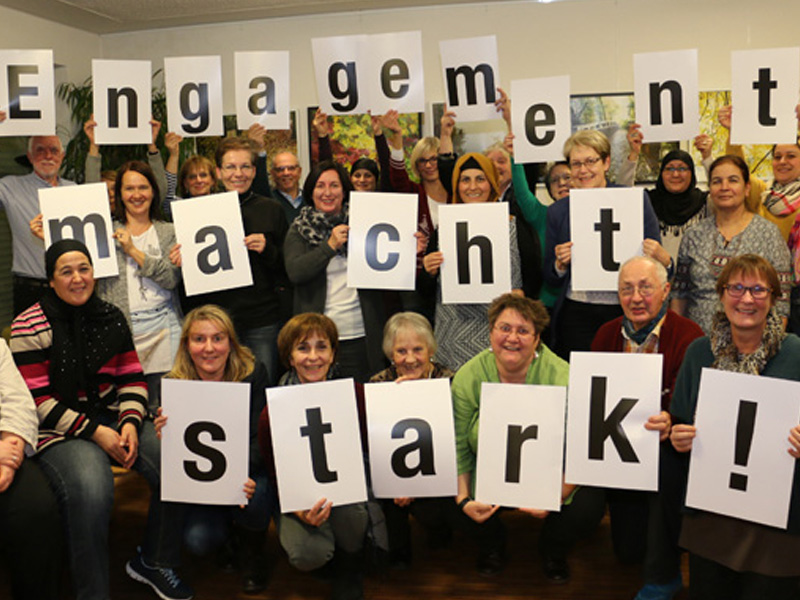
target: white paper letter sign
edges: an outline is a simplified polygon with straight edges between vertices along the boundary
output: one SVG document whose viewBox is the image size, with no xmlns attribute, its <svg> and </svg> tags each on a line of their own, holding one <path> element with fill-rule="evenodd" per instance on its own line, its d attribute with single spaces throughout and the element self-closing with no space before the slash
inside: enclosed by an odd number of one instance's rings
<svg viewBox="0 0 800 600">
<path fill-rule="evenodd" d="M 162 379 L 162 398 L 163 414 L 168 416 L 168 421 L 162 432 L 161 473 L 161 500 L 202 504 L 237 505 L 248 502 L 242 488 L 248 477 L 250 385 L 246 383 L 193 381 Z"/>
<path fill-rule="evenodd" d="M 224 135 L 223 122 L 221 60 L 219 56 L 206 56 L 202 57 L 164 58 L 165 81 L 169 130 L 184 137 L 219 136 Z"/>
<path fill-rule="evenodd" d="M 372 484 L 375 495 L 382 498 L 455 496 L 457 492 L 454 424 L 449 379 L 428 379 L 416 381 L 365 384 L 366 405 Z"/>
<path fill-rule="evenodd" d="M 259 123 L 269 130 L 284 130 L 290 128 L 289 103 L 290 75 L 288 50 L 277 52 L 235 52 L 236 109 L 237 125 L 240 130 L 247 130 L 252 124 Z"/>
<path fill-rule="evenodd" d="M 252 276 L 247 249 L 244 243 L 245 236 L 238 197 L 234 191 L 202 197 L 175 202 L 171 206 L 174 220 L 177 241 L 181 246 L 183 279 L 188 296 L 215 291 L 252 285 Z"/>
<path fill-rule="evenodd" d="M 368 105 L 365 98 L 360 97 L 360 89 L 363 78 L 364 61 L 361 52 L 362 41 L 367 37 L 364 35 L 334 37 L 312 39 L 312 45 L 316 77 L 319 105 L 324 112 L 335 114 L 358 114 L 366 112 Z"/>
<path fill-rule="evenodd" d="M 413 290 L 415 286 L 416 264 L 416 239 L 414 235 L 417 225 L 417 195 L 367 192 L 352 192 L 350 196 L 350 207 L 348 243 L 347 286 L 353 288 Z"/>
<path fill-rule="evenodd" d="M 500 84 L 498 61 L 497 44 L 495 35 L 476 38 L 440 41 L 440 53 L 448 108 L 454 111 L 461 122 L 487 120 L 500 118 L 494 106 L 497 95 L 496 89 Z"/>
<path fill-rule="evenodd" d="M 676 141 L 690 139 L 699 134 L 698 75 L 698 65 L 697 50 L 684 50 L 679 51 L 639 54 L 634 54 L 635 104 L 636 118 L 646 142 Z"/>
<path fill-rule="evenodd" d="M 732 72 L 732 103 L 734 110 L 732 117 L 731 142 L 735 144 L 752 144 L 795 143 L 797 132 L 795 109 L 800 81 L 800 47 L 732 52 L 731 60 Z"/>
<path fill-rule="evenodd" d="M 566 388 L 557 386 L 524 385 L 483 383 L 481 392 L 480 423 L 477 462 L 476 501 L 506 506 L 560 511 Z"/>
<path fill-rule="evenodd" d="M 63 239 L 74 239 L 83 242 L 90 252 L 96 278 L 115 276 L 119 273 L 107 190 L 105 183 L 96 183 L 74 186 L 62 186 L 38 189 L 46 248 L 56 241 Z"/>
<path fill-rule="evenodd" d="M 381 34 L 368 36 L 362 55 L 369 74 L 370 104 L 372 114 L 383 114 L 392 109 L 402 113 L 424 112 L 425 107 L 423 61 L 421 31 Z"/>
<path fill-rule="evenodd" d="M 54 70 L 53 50 L 0 50 L 0 110 L 6 111 L 7 117 L 4 123 L 0 123 L 0 136 L 55 135 L 56 125 Z"/>
<path fill-rule="evenodd" d="M 695 421 L 697 432 L 692 448 L 686 502 L 688 506 L 780 528 L 787 526 L 793 477 L 797 460 L 787 454 L 789 429 L 800 422 L 800 382 L 727 372 L 704 368 L 701 377 Z"/>
<path fill-rule="evenodd" d="M 619 268 L 627 259 L 640 254 L 643 240 L 643 190 L 635 188 L 599 188 L 595 189 L 573 189 L 570 195 L 570 216 L 572 248 L 572 286 L 575 291 L 616 291 Z"/>
<path fill-rule="evenodd" d="M 320 498 L 325 498 L 336 506 L 365 501 L 367 497 L 362 450 L 353 379 L 346 379 L 272 388 L 266 390 L 273 450 L 277 475 L 281 509 L 284 513 L 310 509 Z"/>
<path fill-rule="evenodd" d="M 563 160 L 563 144 L 571 134 L 570 93 L 570 76 L 512 81 L 511 86 L 513 130 L 520 133 L 514 137 L 514 157 L 516 162 L 523 163 Z"/>
<path fill-rule="evenodd" d="M 151 73 L 151 61 L 99 60 L 92 60 L 94 118 L 97 123 L 95 130 L 95 141 L 98 145 L 105 144 L 148 144 L 153 140 L 150 123 L 152 98 Z"/>
<path fill-rule="evenodd" d="M 444 303 L 486 303 L 511 290 L 510 240 L 508 207 L 507 203 L 493 203 L 444 205 L 439 207 L 439 240 L 444 259 L 441 269 L 442 298 Z"/>
<path fill-rule="evenodd" d="M 570 359 L 567 440 L 566 479 L 568 483 L 617 488 L 656 491 L 658 486 L 659 433 L 643 428 L 649 417 L 660 413 L 661 381 L 663 356 L 658 354 L 600 353 L 572 352 Z"/>
</svg>

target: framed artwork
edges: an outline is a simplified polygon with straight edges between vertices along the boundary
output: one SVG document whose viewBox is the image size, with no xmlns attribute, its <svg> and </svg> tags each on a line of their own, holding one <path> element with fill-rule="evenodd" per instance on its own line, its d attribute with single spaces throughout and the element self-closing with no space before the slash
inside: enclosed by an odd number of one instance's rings
<svg viewBox="0 0 800 600">
<path fill-rule="evenodd" d="M 268 130 L 266 134 L 266 151 L 268 157 L 273 156 L 276 152 L 288 149 L 297 155 L 297 119 L 296 111 L 290 111 L 290 130 Z M 196 137 L 196 154 L 208 157 L 213 163 L 216 149 L 222 137 L 218 136 Z M 246 136 L 246 131 L 237 129 L 235 115 L 224 115 L 224 123 L 225 137 Z"/>
<path fill-rule="evenodd" d="M 348 171 L 354 162 L 362 157 L 370 158 L 377 161 L 374 138 L 372 133 L 371 118 L 368 114 L 361 115 L 335 115 L 329 116 L 330 136 L 333 159 L 344 165 Z M 413 148 L 421 137 L 422 113 L 399 114 L 399 120 L 403 135 L 403 145 L 408 167 L 408 159 Z M 318 137 L 316 131 L 312 125 L 317 106 L 307 108 L 309 139 L 309 157 L 311 166 L 319 161 L 319 152 Z"/>
<path fill-rule="evenodd" d="M 572 131 L 587 130 L 599 130 L 607 136 L 611 144 L 611 167 L 609 171 L 609 180 L 614 182 L 619 168 L 630 152 L 627 140 L 627 129 L 631 123 L 635 122 L 634 95 L 630 93 L 615 93 L 613 94 L 600 94 L 572 95 L 570 102 Z M 676 141 L 667 143 L 644 143 L 637 166 L 635 179 L 637 183 L 655 182 L 658 177 L 662 157 L 680 146 Z"/>
<path fill-rule="evenodd" d="M 483 153 L 487 148 L 496 143 L 502 143 L 507 133 L 506 125 L 498 113 L 498 118 L 486 121 L 470 122 L 458 122 L 458 114 L 455 110 L 456 116 L 456 124 L 453 135 L 454 152 L 459 155 L 471 152 Z M 439 137 L 441 128 L 441 118 L 444 112 L 444 103 L 431 103 L 431 110 L 432 117 L 431 122 L 434 136 Z"/>
<path fill-rule="evenodd" d="M 708 91 L 699 93 L 700 109 L 700 121 L 701 133 L 707 134 L 713 139 L 712 156 L 717 157 L 725 154 L 728 137 L 728 131 L 720 125 L 717 119 L 718 110 L 731 102 L 730 91 Z M 773 177 L 771 162 L 771 145 L 743 145 L 743 150 L 745 159 L 750 168 L 750 174 L 766 181 L 770 181 Z M 693 145 L 690 151 L 696 163 L 700 165 L 701 157 Z"/>
</svg>

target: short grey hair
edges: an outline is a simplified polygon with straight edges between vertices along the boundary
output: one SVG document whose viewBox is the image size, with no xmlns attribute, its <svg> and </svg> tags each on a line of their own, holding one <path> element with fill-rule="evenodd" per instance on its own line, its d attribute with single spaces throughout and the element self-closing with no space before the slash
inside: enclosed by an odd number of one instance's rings
<svg viewBox="0 0 800 600">
<path fill-rule="evenodd" d="M 659 282 L 663 287 L 668 281 L 668 273 L 666 268 L 657 260 L 650 256 L 642 255 L 639 255 L 632 257 L 625 261 L 620 268 L 619 272 L 618 281 L 621 276 L 623 271 L 627 266 L 636 262 L 645 262 L 653 265 L 656 271 L 656 275 Z"/>
<path fill-rule="evenodd" d="M 58 141 L 62 154 L 64 151 L 64 145 L 59 135 L 48 136 L 44 135 L 35 135 L 28 138 L 27 151 L 28 154 L 32 154 L 33 149 L 34 139 L 38 138 L 53 137 L 57 137 Z"/>
<path fill-rule="evenodd" d="M 427 318 L 418 313 L 408 311 L 394 314 L 387 322 L 384 329 L 383 346 L 383 350 L 387 358 L 391 360 L 392 351 L 398 331 L 404 330 L 409 331 L 419 336 L 425 343 L 431 355 L 435 354 L 438 348 L 430 323 Z"/>
</svg>

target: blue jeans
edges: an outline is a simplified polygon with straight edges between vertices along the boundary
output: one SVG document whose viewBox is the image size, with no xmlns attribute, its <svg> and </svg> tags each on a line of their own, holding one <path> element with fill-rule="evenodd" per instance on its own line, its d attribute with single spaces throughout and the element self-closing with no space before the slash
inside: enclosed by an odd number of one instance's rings
<svg viewBox="0 0 800 600">
<path fill-rule="evenodd" d="M 103 600 L 109 598 L 109 560 L 108 533 L 113 503 L 114 487 L 111 458 L 93 441 L 71 438 L 52 446 L 38 456 L 38 461 L 56 496 L 64 525 L 73 582 L 77 600 Z M 150 502 L 141 555 L 147 564 L 160 567 L 176 567 L 179 561 L 184 508 L 181 504 L 160 501 L 160 445 L 151 421 L 146 421 L 140 430 L 138 456 L 132 468 L 141 474 L 148 482 L 151 492 Z"/>
<path fill-rule="evenodd" d="M 266 474 L 252 476 L 256 483 L 255 494 L 244 508 L 236 506 L 188 505 L 184 530 L 184 543 L 189 552 L 198 556 L 206 556 L 223 544 L 229 535 L 229 527 L 231 523 L 243 529 L 267 533 L 269 522 L 277 507 L 277 495 Z"/>
<path fill-rule="evenodd" d="M 277 338 L 283 323 L 276 323 L 271 325 L 249 329 L 241 332 L 240 337 L 240 341 L 252 350 L 256 358 L 264 364 L 267 370 L 268 380 L 268 385 L 271 387 L 276 385 L 278 377 L 278 361 Z"/>
</svg>

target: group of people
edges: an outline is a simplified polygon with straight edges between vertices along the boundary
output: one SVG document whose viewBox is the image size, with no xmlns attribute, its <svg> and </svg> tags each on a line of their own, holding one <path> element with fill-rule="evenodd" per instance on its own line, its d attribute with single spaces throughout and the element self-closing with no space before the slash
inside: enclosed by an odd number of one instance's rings
<svg viewBox="0 0 800 600">
<path fill-rule="evenodd" d="M 86 180 L 109 180 L 119 276 L 94 280 L 92 255 L 79 240 L 59 240 L 44 250 L 36 190 L 71 184 L 57 176 L 64 153 L 57 136 L 30 138 L 31 175 L 0 179 L 0 201 L 13 228 L 14 318 L 9 351 L 0 344 L 0 518 L 16 598 L 55 598 L 64 544 L 77 599 L 109 598 L 108 534 L 113 502 L 112 464 L 142 473 L 152 492 L 142 543 L 126 566 L 127 573 L 165 598 L 191 598 L 194 590 L 176 574 L 182 549 L 198 554 L 216 553 L 239 568 L 244 592 L 264 590 L 268 580 L 264 546 L 272 518 L 291 565 L 303 571 L 321 571 L 331 579 L 334 599 L 362 598 L 368 531 L 397 567 L 411 563 L 410 514 L 424 528 L 431 546 L 445 546 L 456 532 L 475 542 L 479 574 L 500 573 L 507 559 L 501 507 L 474 500 L 482 382 L 567 386 L 571 351 L 663 354 L 662 409 L 644 425 L 662 438 L 658 494 L 563 484 L 559 512 L 521 506 L 520 510 L 544 521 L 537 547 L 543 570 L 550 582 L 568 583 L 570 548 L 594 531 L 608 508 L 615 553 L 621 562 L 643 564 L 644 583 L 637 600 L 669 599 L 682 588 L 681 549 L 690 551 L 691 598 L 796 598 L 800 581 L 798 524 L 792 515 L 785 531 L 683 507 L 689 454 L 697 431 L 693 424 L 702 367 L 799 380 L 797 337 L 791 334 L 793 283 L 799 277 L 800 144 L 773 147 L 773 183 L 755 182 L 736 148 L 713 160 L 708 138 L 695 139 L 708 171 L 709 191 L 699 190 L 691 155 L 677 150 L 664 156 L 656 187 L 642 193 L 644 237 L 640 254 L 620 266 L 617 291 L 589 292 L 573 289 L 570 271 L 574 246 L 588 241 L 570 238 L 570 189 L 607 188 L 612 149 L 599 131 L 577 131 L 564 145 L 564 161 L 548 168 L 545 179 L 552 203 L 540 202 L 513 154 L 509 98 L 500 89 L 497 107 L 509 124 L 507 139 L 484 152 L 458 156 L 453 152 L 454 112 L 444 111 L 440 138 L 424 138 L 414 146 L 409 174 L 396 112 L 371 119 L 379 162 L 363 157 L 348 172 L 332 155 L 326 114 L 318 112 L 312 123 L 320 139 L 320 158 L 302 183 L 298 157 L 287 151 L 266 157 L 261 126 L 220 142 L 214 160 L 192 156 L 178 170 L 178 136 L 168 133 L 166 166 L 152 144 L 147 162 L 130 161 L 111 173 L 102 171 L 91 120 L 84 129 L 91 142 Z M 365 427 L 363 383 L 450 378 L 459 476 L 455 498 L 389 498 L 335 507 L 323 497 L 306 511 L 280 512 L 266 388 L 353 378 L 361 423 Z M 241 484 L 249 502 L 240 508 L 193 505 L 160 500 L 160 437 L 169 431 L 168 415 L 159 407 L 161 379 L 244 382 L 250 385 L 249 478 Z M 445 258 L 438 245 L 439 205 L 508 202 L 512 290 L 486 305 L 442 303 L 438 278 Z M 417 289 L 400 293 L 346 286 L 349 198 L 351 190 L 409 192 L 418 195 Z M 253 284 L 247 287 L 187 297 L 180 281 L 181 252 L 168 218 L 172 205 L 221 190 L 238 193 Z M 643 138 L 635 123 L 628 132 L 631 153 L 617 182 L 630 185 Z M 787 424 L 787 451 L 800 458 L 800 425 Z M 794 481 L 791 516 L 795 510 L 800 481 Z M 373 530 L 385 520 L 385 543 Z M 719 121 L 729 127 L 730 111 L 725 109 Z M 45 536 L 53 543 L 31 545 Z"/>
</svg>

